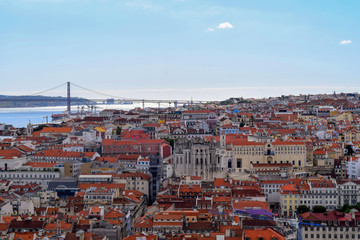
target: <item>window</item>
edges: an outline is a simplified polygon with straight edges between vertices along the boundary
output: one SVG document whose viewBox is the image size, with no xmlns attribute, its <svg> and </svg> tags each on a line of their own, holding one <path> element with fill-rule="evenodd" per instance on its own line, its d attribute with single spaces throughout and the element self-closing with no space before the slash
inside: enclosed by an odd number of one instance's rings
<svg viewBox="0 0 360 240">
<path fill-rule="evenodd" d="M 237 168 L 242 168 L 242 159 L 240 158 L 241 159 L 237 159 Z"/>
</svg>

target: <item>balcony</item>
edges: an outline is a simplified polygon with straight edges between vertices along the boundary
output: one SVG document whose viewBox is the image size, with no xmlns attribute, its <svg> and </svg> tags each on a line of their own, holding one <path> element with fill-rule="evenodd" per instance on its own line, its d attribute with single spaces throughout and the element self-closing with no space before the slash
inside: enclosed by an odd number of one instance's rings
<svg viewBox="0 0 360 240">
<path fill-rule="evenodd" d="M 264 152 L 265 157 L 266 156 L 270 156 L 275 155 L 274 152 L 275 151 L 268 151 L 270 150 Z"/>
</svg>

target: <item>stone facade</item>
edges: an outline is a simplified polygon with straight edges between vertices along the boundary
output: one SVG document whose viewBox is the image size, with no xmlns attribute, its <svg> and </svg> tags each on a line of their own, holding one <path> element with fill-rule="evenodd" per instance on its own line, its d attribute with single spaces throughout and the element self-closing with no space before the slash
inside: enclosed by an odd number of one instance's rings
<svg viewBox="0 0 360 240">
<path fill-rule="evenodd" d="M 201 176 L 205 179 L 213 179 L 213 173 L 216 169 L 217 165 L 215 151 L 216 153 L 216 142 L 206 141 L 200 138 L 188 139 L 183 138 L 177 140 L 175 144 L 174 156 L 175 174 L 178 176 L 182 175 Z"/>
</svg>

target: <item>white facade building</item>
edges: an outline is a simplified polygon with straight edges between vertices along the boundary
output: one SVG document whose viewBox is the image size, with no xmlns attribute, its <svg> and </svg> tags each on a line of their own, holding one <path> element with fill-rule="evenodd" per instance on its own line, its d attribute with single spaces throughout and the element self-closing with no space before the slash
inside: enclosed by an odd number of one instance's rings
<svg viewBox="0 0 360 240">
<path fill-rule="evenodd" d="M 360 177 L 360 162 L 358 158 L 350 157 L 350 161 L 348 161 L 346 167 L 347 165 L 347 172 L 348 178 L 355 179 L 359 179 Z"/>
<path fill-rule="evenodd" d="M 5 172 L 0 172 L 0 179 L 5 180 L 9 180 L 13 181 L 14 184 L 19 184 L 36 183 L 41 184 L 42 188 L 46 188 L 49 182 L 55 179 L 60 178 L 60 172 L 40 171 L 7 171 Z"/>
</svg>

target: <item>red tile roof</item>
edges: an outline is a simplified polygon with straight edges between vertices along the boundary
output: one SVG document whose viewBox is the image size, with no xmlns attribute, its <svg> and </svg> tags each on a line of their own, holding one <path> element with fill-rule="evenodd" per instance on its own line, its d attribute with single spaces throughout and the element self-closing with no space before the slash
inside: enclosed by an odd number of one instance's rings
<svg viewBox="0 0 360 240">
<path fill-rule="evenodd" d="M 236 209 L 241 209 L 254 208 L 258 208 L 267 210 L 271 211 L 269 210 L 269 206 L 267 202 L 259 201 L 234 201 L 233 204 L 233 208 Z"/>
<path fill-rule="evenodd" d="M 275 239 L 280 240 L 285 240 L 286 238 L 282 235 L 276 231 L 270 228 L 266 229 L 262 229 L 256 230 L 248 229 L 244 229 L 244 238 L 246 239 L 253 240 L 257 240 L 261 238 L 264 240 L 271 240 Z"/>
<path fill-rule="evenodd" d="M 70 133 L 72 131 L 72 127 L 44 127 L 41 131 L 41 133 Z"/>
<path fill-rule="evenodd" d="M 41 151 L 34 155 L 34 156 L 41 157 L 56 157 L 73 158 L 82 158 L 87 157 L 92 158 L 97 153 L 95 152 L 76 152 L 64 151 L 60 149 L 53 149 L 49 150 L 45 150 Z"/>
</svg>

